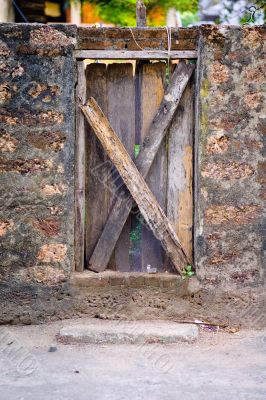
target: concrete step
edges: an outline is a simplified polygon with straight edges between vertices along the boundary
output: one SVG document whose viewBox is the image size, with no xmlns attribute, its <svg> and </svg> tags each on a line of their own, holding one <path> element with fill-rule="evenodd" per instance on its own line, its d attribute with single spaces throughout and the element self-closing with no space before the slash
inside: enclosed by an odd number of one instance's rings
<svg viewBox="0 0 266 400">
<path fill-rule="evenodd" d="M 166 343 L 189 342 L 194 342 L 198 337 L 198 326 L 191 324 L 181 324 L 165 321 L 121 321 L 123 320 L 114 321 L 92 320 L 91 322 L 81 325 L 66 326 L 61 329 L 58 335 L 58 341 L 66 343 L 89 343 L 98 344 L 107 343 L 112 344 L 135 343 Z"/>
</svg>

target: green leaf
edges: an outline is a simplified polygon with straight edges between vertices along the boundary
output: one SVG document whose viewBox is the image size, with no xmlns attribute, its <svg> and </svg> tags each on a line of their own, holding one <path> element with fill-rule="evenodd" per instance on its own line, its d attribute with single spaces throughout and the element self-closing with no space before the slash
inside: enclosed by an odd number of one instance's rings
<svg viewBox="0 0 266 400">
<path fill-rule="evenodd" d="M 134 155 L 136 159 L 140 151 L 140 145 L 136 144 L 135 143 L 134 150 Z"/>
</svg>

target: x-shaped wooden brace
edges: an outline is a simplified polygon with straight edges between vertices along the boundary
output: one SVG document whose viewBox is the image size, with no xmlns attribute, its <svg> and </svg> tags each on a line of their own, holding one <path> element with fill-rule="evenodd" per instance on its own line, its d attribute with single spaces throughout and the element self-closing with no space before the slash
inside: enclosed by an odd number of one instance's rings
<svg viewBox="0 0 266 400">
<path fill-rule="evenodd" d="M 97 272 L 103 271 L 107 266 L 116 243 L 132 208 L 135 199 L 141 213 L 152 231 L 159 240 L 176 269 L 181 275 L 185 266 L 190 263 L 171 224 L 144 180 L 147 175 L 180 101 L 185 88 L 194 70 L 194 64 L 179 63 L 172 76 L 170 84 L 163 99 L 158 112 L 154 119 L 144 143 L 137 158 L 134 163 L 117 135 L 95 100 L 91 97 L 86 104 L 80 106 L 85 116 L 110 159 L 117 169 L 125 184 L 118 191 L 116 200 L 108 217 L 107 221 L 89 262 L 89 268 Z M 127 188 L 133 197 L 127 198 L 123 195 Z"/>
</svg>

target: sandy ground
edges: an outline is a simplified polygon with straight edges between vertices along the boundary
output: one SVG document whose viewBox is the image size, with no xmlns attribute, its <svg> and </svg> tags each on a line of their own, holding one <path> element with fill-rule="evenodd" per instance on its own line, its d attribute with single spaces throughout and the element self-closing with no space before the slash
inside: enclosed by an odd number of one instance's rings
<svg viewBox="0 0 266 400">
<path fill-rule="evenodd" d="M 181 343 L 172 345 L 153 344 L 147 345 L 118 345 L 68 345 L 57 342 L 56 335 L 61 327 L 87 322 L 83 319 L 69 320 L 34 326 L 15 327 L 0 326 L 0 400 L 7 400 L 120 400 L 160 400 L 266 400 L 266 331 L 240 331 L 235 333 L 215 332 L 201 332 L 198 341 L 192 344 Z"/>
</svg>

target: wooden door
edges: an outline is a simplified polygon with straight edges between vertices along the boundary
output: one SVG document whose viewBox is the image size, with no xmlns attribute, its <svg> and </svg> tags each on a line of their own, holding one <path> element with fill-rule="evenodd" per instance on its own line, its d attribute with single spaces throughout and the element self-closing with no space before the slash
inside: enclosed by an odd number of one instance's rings
<svg viewBox="0 0 266 400">
<path fill-rule="evenodd" d="M 93 97 L 98 103 L 132 159 L 136 159 L 139 151 L 149 140 L 149 134 L 165 94 L 165 88 L 170 79 L 167 64 L 162 62 L 141 62 L 136 66 L 132 63 L 116 63 L 107 65 L 103 63 L 89 64 L 86 69 L 86 98 Z M 173 226 L 189 259 L 192 260 L 192 226 L 193 204 L 192 179 L 194 114 L 193 99 L 194 88 L 193 77 L 189 79 L 191 72 L 182 90 L 183 94 L 178 107 L 172 117 L 168 131 L 162 141 L 146 178 L 146 182 Z M 92 262 L 98 254 L 105 252 L 105 246 L 108 246 L 108 238 L 116 236 L 116 227 L 113 209 L 121 199 L 122 180 L 90 127 L 86 122 L 85 127 L 86 136 L 85 153 L 85 236 L 84 240 L 85 268 L 91 268 Z M 137 207 L 128 202 L 131 211 L 120 233 L 112 254 L 106 267 L 120 271 L 147 271 L 147 268 L 155 268 L 157 272 L 172 271 L 171 264 L 159 241 L 145 223 Z M 122 191 L 124 197 L 132 198 L 127 190 Z M 112 223 L 108 219 L 113 218 Z M 107 225 L 109 230 L 105 232 Z"/>
</svg>

